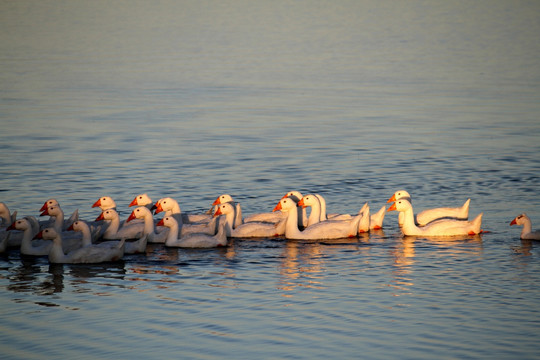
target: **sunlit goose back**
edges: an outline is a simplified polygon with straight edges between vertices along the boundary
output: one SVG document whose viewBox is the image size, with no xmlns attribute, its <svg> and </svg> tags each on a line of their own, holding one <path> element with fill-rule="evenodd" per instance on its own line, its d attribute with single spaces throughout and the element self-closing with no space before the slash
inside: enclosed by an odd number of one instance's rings
<svg viewBox="0 0 540 360">
<path fill-rule="evenodd" d="M 283 235 L 285 231 L 286 218 L 281 214 L 282 218 L 278 223 L 262 222 L 249 222 L 241 224 L 235 227 L 233 226 L 235 214 L 234 206 L 230 203 L 224 203 L 218 205 L 217 209 L 214 215 L 215 216 L 225 215 L 225 219 L 220 219 L 220 222 L 225 222 L 226 224 L 225 230 L 228 237 L 271 237 Z"/>
<path fill-rule="evenodd" d="M 227 246 L 227 239 L 225 227 L 226 225 L 224 221 L 219 223 L 217 233 L 213 235 L 202 233 L 194 233 L 178 238 L 179 225 L 175 218 L 171 216 L 166 216 L 158 222 L 158 226 L 165 226 L 169 228 L 169 234 L 165 243 L 165 245 L 171 247 L 194 248 L 209 248 L 223 246 Z"/>
<path fill-rule="evenodd" d="M 124 240 L 120 241 L 116 248 L 101 247 L 92 245 L 84 247 L 65 253 L 62 244 L 62 236 L 53 228 L 48 228 L 39 232 L 35 237 L 54 242 L 48 255 L 50 263 L 96 263 L 117 261 L 122 259 L 124 252 Z"/>
<path fill-rule="evenodd" d="M 355 216 L 352 221 L 325 221 L 314 224 L 301 231 L 298 229 L 298 215 L 296 202 L 289 198 L 284 198 L 277 204 L 274 210 L 280 210 L 287 213 L 287 219 L 286 224 L 285 237 L 291 239 L 303 239 L 310 240 L 343 238 L 356 236 L 358 231 L 358 225 L 362 216 L 360 215 Z"/>
<path fill-rule="evenodd" d="M 404 213 L 404 222 L 402 226 L 402 231 L 405 236 L 447 236 L 468 235 L 481 234 L 481 226 L 482 214 L 480 214 L 472 221 L 449 219 L 442 219 L 434 221 L 422 227 L 418 227 L 415 223 L 414 218 L 413 207 L 408 199 L 403 198 L 398 200 L 387 210 L 390 211 L 396 210 Z"/>
<path fill-rule="evenodd" d="M 529 217 L 524 213 L 522 213 L 515 218 L 511 221 L 510 225 L 516 225 L 523 226 L 521 233 L 520 238 L 526 240 L 540 240 L 540 230 L 532 231 L 532 223 Z"/>
</svg>

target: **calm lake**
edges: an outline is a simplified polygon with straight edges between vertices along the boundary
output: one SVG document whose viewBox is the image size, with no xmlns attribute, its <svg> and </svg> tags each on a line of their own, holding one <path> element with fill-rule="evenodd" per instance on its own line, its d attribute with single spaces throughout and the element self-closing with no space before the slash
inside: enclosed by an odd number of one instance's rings
<svg viewBox="0 0 540 360">
<path fill-rule="evenodd" d="M 154 199 L 175 197 L 184 212 L 205 212 L 217 196 L 228 192 L 242 205 L 244 214 L 271 211 L 285 192 L 319 193 L 326 197 L 329 212 L 356 213 L 366 201 L 375 212 L 399 189 L 410 191 L 416 211 L 439 206 L 458 206 L 471 197 L 470 218 L 483 211 L 483 235 L 452 240 L 402 237 L 395 212 L 386 213 L 383 229 L 352 239 L 325 241 L 293 241 L 280 238 L 232 240 L 227 248 L 200 250 L 173 249 L 149 244 L 146 254 L 125 256 L 123 262 L 94 265 L 49 265 L 47 257 L 25 258 L 15 248 L 0 256 L 0 349 L 2 359 L 222 359 L 531 359 L 540 357 L 540 243 L 519 240 L 520 228 L 508 226 L 512 218 L 526 211 L 535 229 L 540 228 L 540 120 L 540 1 L 381 1 L 377 0 L 325 1 L 81 1 L 23 0 L 0 3 L 0 172 L 0 200 L 21 216 L 38 214 L 45 200 L 56 197 L 68 215 L 78 208 L 82 220 L 94 220 L 100 212 L 90 206 L 105 194 L 115 199 L 122 219 L 130 214 L 129 202 L 142 192 Z"/>
</svg>

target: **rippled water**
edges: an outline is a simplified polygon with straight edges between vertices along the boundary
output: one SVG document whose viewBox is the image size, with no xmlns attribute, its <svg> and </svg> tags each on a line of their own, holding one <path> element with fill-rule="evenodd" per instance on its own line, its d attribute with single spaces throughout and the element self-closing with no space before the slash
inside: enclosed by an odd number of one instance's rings
<svg viewBox="0 0 540 360">
<path fill-rule="evenodd" d="M 520 230 L 507 225 L 519 213 L 527 211 L 537 229 L 540 225 L 539 189 L 540 81 L 539 4 L 526 1 L 412 1 L 306 1 L 246 2 L 190 1 L 135 2 L 31 1 L 4 2 L 0 6 L 0 140 L 2 145 L 0 199 L 21 215 L 36 215 L 44 200 L 55 196 L 68 214 L 78 208 L 83 219 L 92 220 L 100 214 L 90 207 L 99 196 L 112 195 L 123 218 L 129 214 L 128 204 L 138 193 L 147 192 L 154 200 L 164 196 L 176 197 L 184 211 L 205 211 L 219 194 L 229 193 L 242 204 L 245 214 L 271 210 L 284 193 L 293 189 L 324 194 L 331 212 L 355 212 L 368 200 L 372 209 L 381 208 L 396 189 L 408 189 L 418 210 L 441 205 L 459 205 L 470 196 L 472 216 L 484 211 L 484 236 L 454 240 L 401 238 L 395 213 L 387 213 L 384 229 L 352 240 L 309 242 L 278 239 L 234 240 L 226 249 L 178 250 L 152 244 L 145 255 L 129 255 L 119 264 L 50 266 L 46 258 L 26 259 L 13 249 L 0 258 L 0 343 L 3 358 L 286 358 L 538 358 L 540 255 L 538 243 L 518 240 Z"/>
</svg>

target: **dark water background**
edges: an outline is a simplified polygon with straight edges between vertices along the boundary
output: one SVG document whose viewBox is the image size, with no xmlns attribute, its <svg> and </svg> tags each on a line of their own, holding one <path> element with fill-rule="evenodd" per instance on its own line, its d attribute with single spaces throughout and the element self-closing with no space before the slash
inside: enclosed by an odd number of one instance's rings
<svg viewBox="0 0 540 360">
<path fill-rule="evenodd" d="M 540 4 L 534 1 L 411 1 L 157 1 L 21 1 L 0 3 L 0 141 L 2 145 L 0 199 L 21 215 L 37 215 L 44 200 L 57 197 L 67 214 L 78 208 L 82 218 L 90 221 L 100 214 L 90 206 L 103 194 L 114 197 L 121 215 L 127 218 L 132 197 L 145 191 L 155 200 L 168 195 L 177 199 L 184 211 L 205 211 L 219 194 L 229 193 L 242 204 L 245 214 L 271 210 L 287 190 L 324 194 L 331 212 L 356 212 L 366 200 L 378 210 L 397 189 L 408 189 L 418 210 L 442 205 L 455 206 L 471 197 L 471 217 L 483 211 L 485 235 L 456 241 L 401 238 L 395 213 L 387 214 L 384 230 L 354 240 L 309 242 L 274 239 L 234 240 L 226 250 L 179 250 L 150 245 L 146 255 L 130 255 L 121 264 L 49 266 L 46 258 L 23 259 L 13 250 L 0 258 L 0 345 L 3 358 L 289 358 L 538 358 L 540 254 L 537 243 L 519 240 L 519 229 L 508 227 L 509 222 L 524 210 L 540 228 L 539 182 L 540 88 Z"/>
</svg>

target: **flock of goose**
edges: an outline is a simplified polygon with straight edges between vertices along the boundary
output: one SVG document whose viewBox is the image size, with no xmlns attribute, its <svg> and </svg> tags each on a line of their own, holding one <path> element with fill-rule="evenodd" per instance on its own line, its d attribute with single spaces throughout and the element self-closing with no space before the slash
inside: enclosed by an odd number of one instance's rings
<svg viewBox="0 0 540 360">
<path fill-rule="evenodd" d="M 6 204 L 0 202 L 0 253 L 11 247 L 18 247 L 22 256 L 48 256 L 50 263 L 95 263 L 121 260 L 125 254 L 144 253 L 148 243 L 161 243 L 169 247 L 202 248 L 226 246 L 229 238 L 257 238 L 280 237 L 288 239 L 319 240 L 355 237 L 359 234 L 382 228 L 386 211 L 399 211 L 398 222 L 404 236 L 420 236 L 439 237 L 477 235 L 481 233 L 482 214 L 477 215 L 472 221 L 468 221 L 470 198 L 460 207 L 445 207 L 426 210 L 419 213 L 414 213 L 410 194 L 402 189 L 394 193 L 388 201 L 393 204 L 386 210 L 386 205 L 372 215 L 367 203 L 355 214 L 327 214 L 325 198 L 318 194 L 303 195 L 297 191 L 291 191 L 283 196 L 272 211 L 243 217 L 241 206 L 228 194 L 221 195 L 213 202 L 210 210 L 202 214 L 187 214 L 182 212 L 177 201 L 169 197 L 153 202 L 146 193 L 135 197 L 129 206 L 135 208 L 125 221 L 121 221 L 114 200 L 107 196 L 99 198 L 92 206 L 100 209 L 102 213 L 93 221 L 84 221 L 79 218 L 77 209 L 67 220 L 58 202 L 54 199 L 47 200 L 42 206 L 40 216 L 49 216 L 49 220 L 41 221 L 31 215 L 17 220 L 17 211 L 11 213 Z M 540 240 L 540 230 L 532 231 L 531 221 L 526 214 L 521 214 L 511 221 L 510 225 L 522 225 L 521 239 Z M 164 217 L 155 224 L 153 215 L 164 212 Z"/>
</svg>

